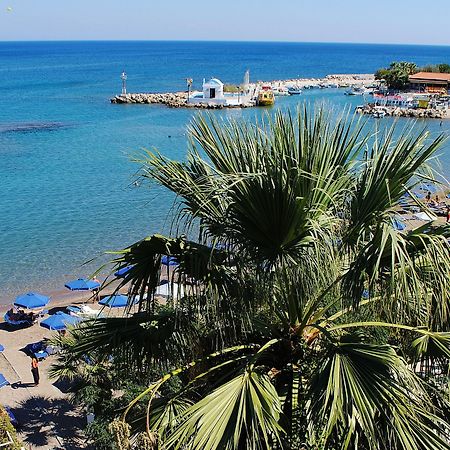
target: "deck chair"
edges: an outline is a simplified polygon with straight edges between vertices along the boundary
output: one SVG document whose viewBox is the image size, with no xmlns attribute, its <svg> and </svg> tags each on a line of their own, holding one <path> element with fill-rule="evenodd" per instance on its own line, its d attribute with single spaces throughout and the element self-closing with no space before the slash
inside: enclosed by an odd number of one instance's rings
<svg viewBox="0 0 450 450">
<path fill-rule="evenodd" d="M 8 380 L 4 377 L 4 375 L 0 373 L 0 388 L 1 388 L 10 384 Z"/>
</svg>

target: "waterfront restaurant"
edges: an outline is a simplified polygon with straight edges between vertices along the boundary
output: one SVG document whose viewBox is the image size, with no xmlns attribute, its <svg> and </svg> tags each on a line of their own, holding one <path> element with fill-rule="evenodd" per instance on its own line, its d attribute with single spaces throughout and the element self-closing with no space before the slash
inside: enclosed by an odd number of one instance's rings
<svg viewBox="0 0 450 450">
<path fill-rule="evenodd" d="M 449 91 L 450 87 L 450 74 L 444 73 L 420 72 L 409 76 L 409 81 L 413 88 L 417 89 L 419 92 L 423 92 L 431 94 L 436 94 L 447 95 Z"/>
</svg>

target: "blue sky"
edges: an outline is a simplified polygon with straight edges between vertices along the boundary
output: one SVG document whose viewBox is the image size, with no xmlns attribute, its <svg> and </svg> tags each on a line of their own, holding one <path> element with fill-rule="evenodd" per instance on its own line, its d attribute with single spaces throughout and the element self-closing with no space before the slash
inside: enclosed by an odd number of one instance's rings
<svg viewBox="0 0 450 450">
<path fill-rule="evenodd" d="M 155 40 L 243 40 L 335 42 L 365 42 L 450 45 L 450 0 L 434 0 L 428 3 L 417 0 L 243 0 L 210 1 L 200 0 L 26 0 L 0 0 L 0 40 L 39 40 L 120 39 Z"/>
</svg>

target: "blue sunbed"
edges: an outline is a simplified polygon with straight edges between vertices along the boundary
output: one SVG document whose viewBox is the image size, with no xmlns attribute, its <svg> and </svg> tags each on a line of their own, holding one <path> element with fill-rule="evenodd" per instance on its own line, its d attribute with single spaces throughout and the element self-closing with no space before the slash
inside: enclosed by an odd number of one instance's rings
<svg viewBox="0 0 450 450">
<path fill-rule="evenodd" d="M 3 376 L 4 375 L 0 373 L 0 388 L 1 388 L 10 384 L 8 380 L 5 380 L 7 379 Z"/>
</svg>

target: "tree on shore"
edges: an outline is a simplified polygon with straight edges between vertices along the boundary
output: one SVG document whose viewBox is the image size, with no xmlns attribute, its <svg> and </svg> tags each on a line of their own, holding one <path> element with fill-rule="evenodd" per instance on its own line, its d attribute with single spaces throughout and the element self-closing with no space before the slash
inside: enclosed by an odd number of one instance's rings
<svg viewBox="0 0 450 450">
<path fill-rule="evenodd" d="M 375 79 L 380 80 L 384 80 L 389 89 L 403 90 L 409 83 L 409 76 L 414 74 L 418 72 L 416 64 L 409 62 L 394 62 L 387 68 L 379 69 L 375 74 Z"/>
<path fill-rule="evenodd" d="M 195 119 L 190 129 L 191 145 L 186 162 L 173 161 L 156 152 L 147 152 L 142 160 L 142 177 L 170 189 L 177 197 L 176 237 L 150 236 L 115 254 L 113 268 L 131 267 L 119 287 L 128 286 L 130 298 L 139 298 L 138 312 L 126 318 L 105 318 L 86 322 L 69 332 L 54 373 L 61 376 L 87 362 L 91 354 L 149 385 L 120 411 L 111 426 L 118 448 L 213 450 L 319 449 L 408 450 L 449 448 L 450 431 L 447 375 L 450 353 L 450 278 L 449 227 L 425 225 L 410 232 L 393 228 L 394 208 L 404 194 L 410 195 L 417 184 L 434 176 L 430 163 L 444 137 L 429 142 L 427 134 L 407 130 L 398 136 L 394 128 L 374 134 L 363 122 L 350 121 L 346 116 L 336 120 L 321 110 L 311 114 L 305 108 L 296 115 L 278 113 L 258 124 L 240 122 L 222 123 L 210 117 Z M 178 263 L 169 280 L 174 293 L 162 307 L 154 295 L 161 278 L 161 255 L 173 256 Z M 148 376 L 158 370 L 162 376 Z"/>
<path fill-rule="evenodd" d="M 450 65 L 445 63 L 434 65 L 429 65 L 424 67 L 419 70 L 421 71 L 427 72 L 442 73 L 450 73 Z"/>
</svg>

